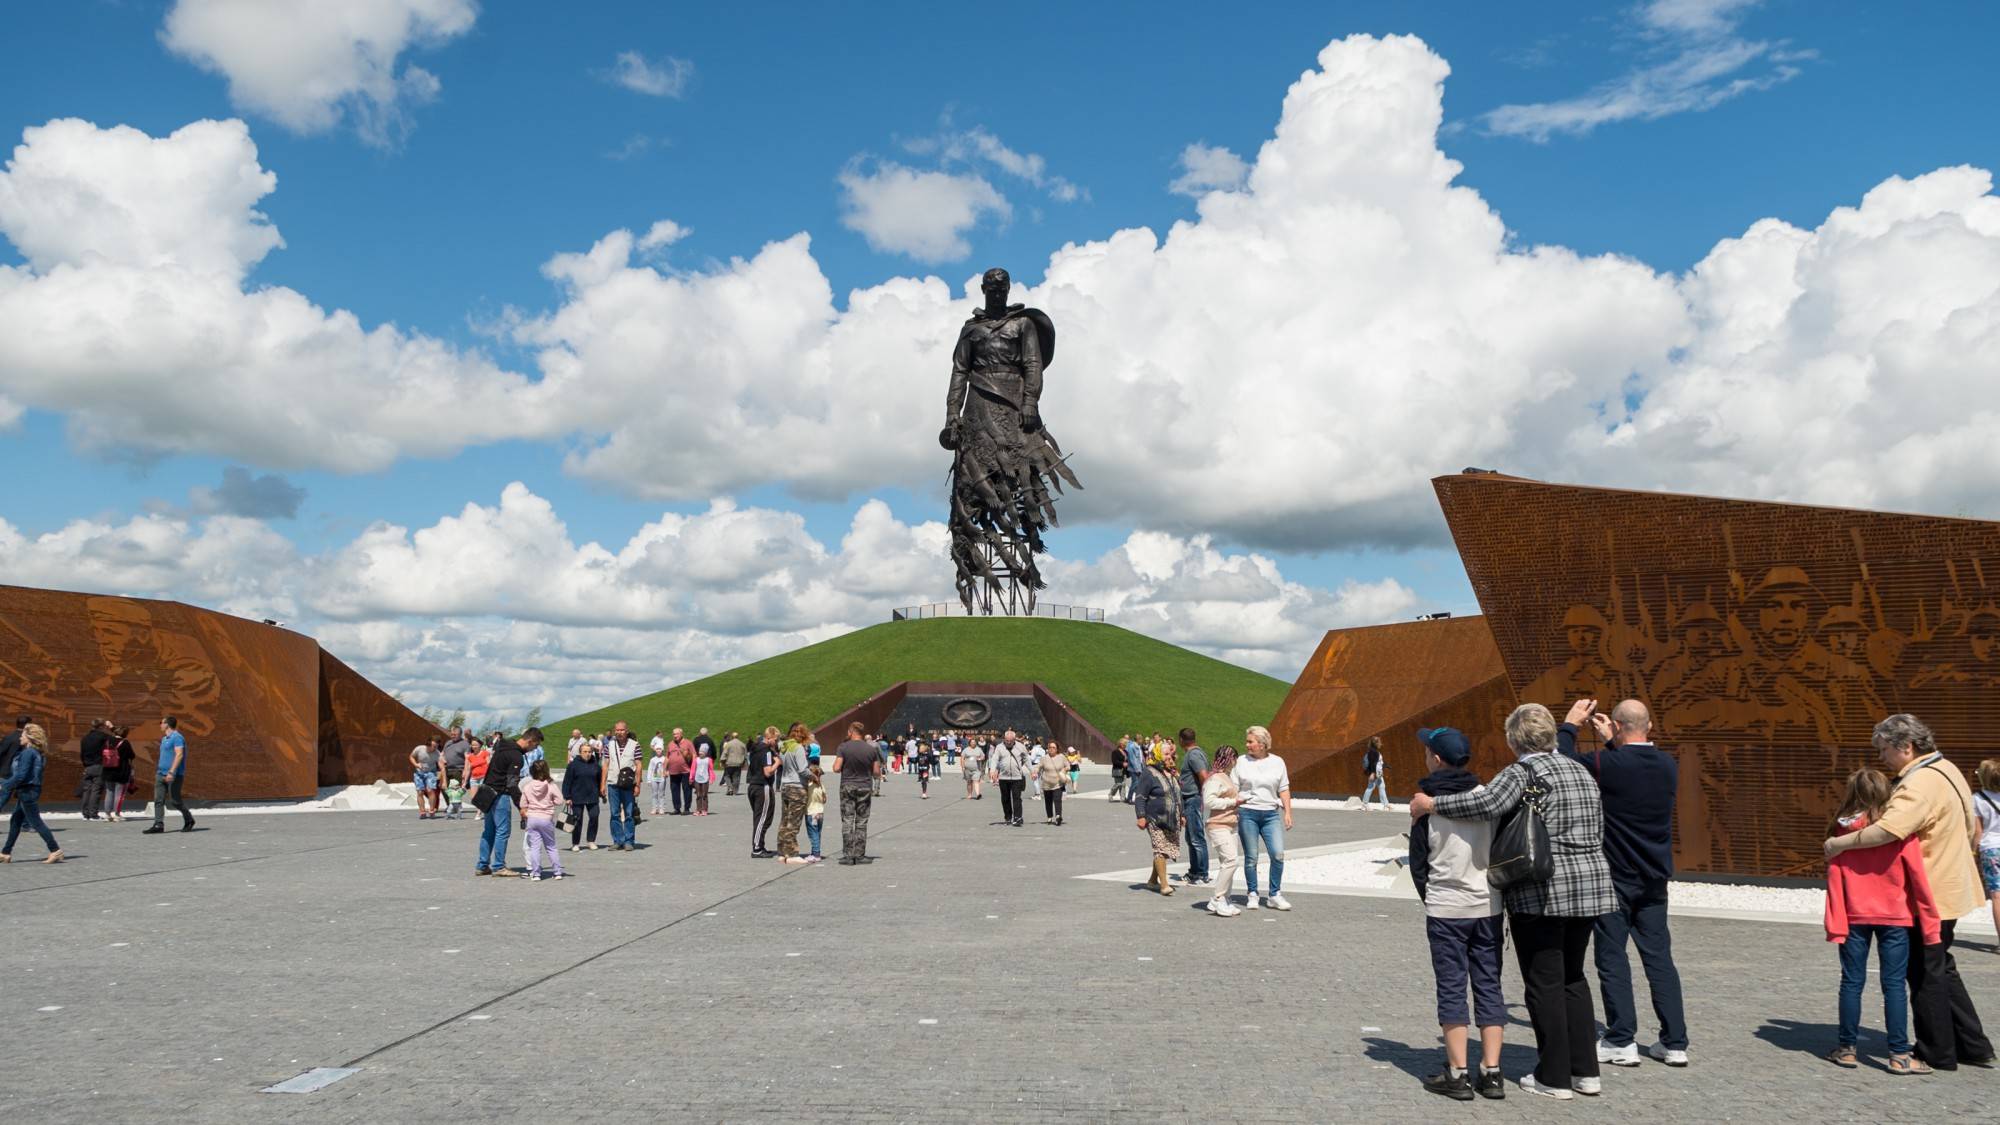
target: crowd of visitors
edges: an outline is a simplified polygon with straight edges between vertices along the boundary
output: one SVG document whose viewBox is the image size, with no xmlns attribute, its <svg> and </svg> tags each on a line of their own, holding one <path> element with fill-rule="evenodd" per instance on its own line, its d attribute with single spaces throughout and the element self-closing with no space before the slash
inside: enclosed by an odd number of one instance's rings
<svg viewBox="0 0 2000 1125">
<path fill-rule="evenodd" d="M 1517 759 L 1484 784 L 1466 769 L 1472 751 L 1464 733 L 1448 728 L 1419 731 L 1428 771 L 1410 802 L 1409 869 L 1424 907 L 1446 1060 L 1424 1088 L 1458 1100 L 1505 1096 L 1498 1060 L 1506 1017 L 1500 979 L 1502 913 L 1511 931 L 1539 1061 L 1517 1084 L 1527 1092 L 1559 1099 L 1602 1093 L 1602 1066 L 1641 1066 L 1627 944 L 1637 946 L 1659 1032 L 1642 1054 L 1674 1068 L 1689 1065 L 1689 1036 L 1668 919 L 1678 764 L 1651 742 L 1651 714 L 1642 700 L 1626 699 L 1606 713 L 1587 698 L 1574 703 L 1561 724 L 1540 704 L 1521 705 L 1504 722 L 1505 740 Z M 1892 1075 L 1921 1075 L 1968 1065 L 1991 1067 L 1995 1057 L 1952 955 L 1954 921 L 1987 907 L 2000 908 L 2000 760 L 1981 764 L 1979 794 L 1936 748 L 1931 731 L 1913 716 L 1898 713 L 1879 722 L 1872 738 L 1883 768 L 1857 770 L 1827 842 L 1826 937 L 1841 946 L 1837 1033 L 1826 1058 L 1840 1067 L 1856 1067 L 1860 1008 L 1871 947 L 1878 957 Z M 1600 1037 L 1585 964 L 1592 950 L 1604 1023 Z M 1603 748 L 1584 752 L 1578 738 L 1587 726 Z M 1480 1062 L 1470 1061 L 1471 1027 L 1479 1027 Z"/>
</svg>

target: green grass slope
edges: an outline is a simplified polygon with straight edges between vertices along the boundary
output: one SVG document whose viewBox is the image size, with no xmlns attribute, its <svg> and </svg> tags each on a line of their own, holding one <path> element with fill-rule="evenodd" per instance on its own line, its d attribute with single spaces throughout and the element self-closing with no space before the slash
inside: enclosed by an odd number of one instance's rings
<svg viewBox="0 0 2000 1125">
<path fill-rule="evenodd" d="M 610 707 L 545 723 L 554 756 L 573 727 L 596 732 L 624 719 L 643 740 L 656 729 L 751 730 L 798 721 L 817 725 L 897 681 L 1040 681 L 1107 735 L 1194 726 L 1205 744 L 1238 743 L 1247 724 L 1268 724 L 1290 688 L 1285 682 L 1110 625 L 1042 619 L 948 618 L 885 623 Z"/>
</svg>

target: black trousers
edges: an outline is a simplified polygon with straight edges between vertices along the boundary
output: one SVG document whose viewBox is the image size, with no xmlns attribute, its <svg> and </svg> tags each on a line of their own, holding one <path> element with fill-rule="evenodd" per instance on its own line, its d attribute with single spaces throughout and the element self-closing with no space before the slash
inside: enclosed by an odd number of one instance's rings
<svg viewBox="0 0 2000 1125">
<path fill-rule="evenodd" d="M 723 772 L 724 784 L 729 795 L 734 795 L 739 792 L 742 779 L 743 767 L 739 766 L 725 766 Z"/>
<path fill-rule="evenodd" d="M 1596 919 L 1512 914 L 1510 919 L 1529 1017 L 1536 1040 L 1539 1058 L 1534 1072 L 1537 1082 L 1554 1089 L 1571 1089 L 1573 1078 L 1598 1076 L 1595 1013 L 1584 965 Z"/>
<path fill-rule="evenodd" d="M 684 814 L 692 808 L 692 797 L 691 774 L 669 774 L 672 812 L 676 815 Z"/>
<path fill-rule="evenodd" d="M 1052 820 L 1062 816 L 1062 804 L 1063 792 L 1062 788 L 1049 789 L 1045 788 L 1042 793 L 1045 809 L 1045 818 Z"/>
<path fill-rule="evenodd" d="M 591 802 L 587 804 L 575 805 L 575 819 L 571 829 L 572 847 L 586 841 L 586 817 L 587 819 L 587 842 L 594 844 L 598 835 L 600 802 Z"/>
<path fill-rule="evenodd" d="M 753 851 L 760 852 L 768 851 L 767 838 L 776 810 L 777 802 L 773 796 L 771 786 L 752 783 L 748 790 L 752 814 L 751 831 Z"/>
<path fill-rule="evenodd" d="M 1001 779 L 998 783 L 1000 791 L 1003 819 L 1010 823 L 1023 818 L 1022 801 L 1025 785 L 1025 779 Z"/>
<path fill-rule="evenodd" d="M 1907 970 L 1916 1054 L 1936 1069 L 1954 1069 L 1962 1061 L 1991 1059 L 1995 1053 L 1958 971 L 1953 953 L 1955 921 L 1945 921 L 1941 925 L 1941 942 L 1936 945 L 1923 945 L 1921 929 L 1911 928 L 1911 953 Z"/>
</svg>

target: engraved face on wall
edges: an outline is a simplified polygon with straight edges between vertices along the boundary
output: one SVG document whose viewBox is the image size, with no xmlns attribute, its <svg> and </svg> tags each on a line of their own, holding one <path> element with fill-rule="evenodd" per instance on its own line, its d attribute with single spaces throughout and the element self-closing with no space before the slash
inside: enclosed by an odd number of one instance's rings
<svg viewBox="0 0 2000 1125">
<path fill-rule="evenodd" d="M 189 634 L 157 626 L 148 607 L 134 600 L 112 597 L 89 597 L 85 603 L 103 671 L 91 684 L 104 698 L 107 708 L 140 708 L 142 721 L 175 714 L 183 731 L 194 736 L 208 735 L 216 728 L 212 708 L 221 696 L 221 685 L 212 658 L 200 640 Z"/>
</svg>

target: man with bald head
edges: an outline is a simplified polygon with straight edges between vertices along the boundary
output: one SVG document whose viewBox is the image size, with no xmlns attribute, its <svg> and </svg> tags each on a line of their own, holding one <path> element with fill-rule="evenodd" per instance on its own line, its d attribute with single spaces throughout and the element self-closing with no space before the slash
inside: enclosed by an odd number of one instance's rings
<svg viewBox="0 0 2000 1125">
<path fill-rule="evenodd" d="M 1558 735 L 1559 751 L 1584 765 L 1598 782 L 1603 801 L 1604 847 L 1618 902 L 1617 909 L 1598 918 L 1594 935 L 1595 957 L 1604 1009 L 1605 1032 L 1597 1047 L 1600 1062 L 1629 1067 L 1641 1065 L 1635 1039 L 1637 1016 L 1626 949 L 1628 938 L 1637 944 L 1661 1032 L 1646 1054 L 1670 1066 L 1686 1067 L 1688 1043 L 1680 978 L 1672 957 L 1668 918 L 1668 885 L 1673 873 L 1673 817 L 1679 779 L 1676 759 L 1652 745 L 1650 709 L 1636 698 L 1620 702 L 1605 716 L 1592 698 L 1573 703 Z M 1578 750 L 1579 723 L 1590 723 L 1604 748 L 1587 753 Z"/>
</svg>

